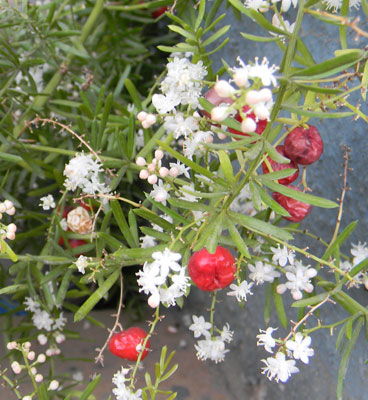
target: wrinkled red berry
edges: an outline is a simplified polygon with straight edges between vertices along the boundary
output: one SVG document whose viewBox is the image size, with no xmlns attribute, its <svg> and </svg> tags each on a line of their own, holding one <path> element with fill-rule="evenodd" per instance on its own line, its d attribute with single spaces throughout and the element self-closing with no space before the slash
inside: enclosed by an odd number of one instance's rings
<svg viewBox="0 0 368 400">
<path fill-rule="evenodd" d="M 235 101 L 233 99 L 229 97 L 225 98 L 220 97 L 216 92 L 214 88 L 212 88 L 206 92 L 204 96 L 207 101 L 208 101 L 215 106 L 215 107 L 220 105 L 221 104 L 231 104 Z M 199 113 L 204 117 L 206 117 L 210 119 L 211 117 L 210 113 L 203 109 L 204 110 L 199 110 Z"/>
<path fill-rule="evenodd" d="M 198 288 L 205 291 L 212 291 L 224 288 L 230 284 L 234 279 L 234 274 L 236 270 L 235 261 L 230 252 L 226 249 L 218 245 L 214 254 L 210 253 L 204 248 L 194 253 L 190 258 L 188 265 L 188 269 L 189 275 Z"/>
<path fill-rule="evenodd" d="M 136 327 L 132 327 L 113 335 L 109 341 L 109 349 L 111 353 L 121 358 L 126 359 L 130 361 L 136 361 L 140 353 L 143 342 L 147 334 L 143 329 Z M 149 351 L 150 347 L 150 341 L 148 340 L 146 344 L 145 349 L 142 355 L 141 360 L 143 360 L 147 355 Z"/>
<path fill-rule="evenodd" d="M 323 152 L 323 142 L 318 131 L 316 127 L 310 125 L 308 129 L 302 127 L 298 127 L 291 131 L 286 138 L 284 144 L 284 149 L 285 155 L 289 158 L 293 160 L 298 164 L 307 165 L 311 164 L 318 160 Z"/>
<path fill-rule="evenodd" d="M 256 127 L 255 133 L 259 134 L 260 135 L 263 133 L 266 128 L 267 124 L 267 120 L 256 120 L 256 116 L 253 111 L 247 114 L 246 114 L 250 109 L 249 105 L 245 105 L 242 109 L 243 113 L 249 118 L 250 118 L 255 121 L 257 126 Z M 229 132 L 239 135 L 244 136 L 252 136 L 248 134 L 241 131 L 230 128 L 229 127 Z M 238 112 L 235 117 L 236 120 L 241 123 L 243 120 L 242 116 Z"/>
<path fill-rule="evenodd" d="M 267 157 L 268 160 L 271 166 L 273 171 L 276 172 L 282 170 L 291 168 L 296 170 L 293 174 L 288 177 L 283 178 L 278 180 L 278 184 L 279 183 L 283 185 L 287 185 L 291 183 L 297 179 L 299 175 L 299 168 L 296 162 L 292 160 L 291 160 L 289 164 L 282 164 L 277 162 L 273 160 L 269 157 Z M 281 154 L 283 156 L 287 158 L 284 152 L 284 146 L 280 145 L 276 147 L 277 152 Z M 270 172 L 265 162 L 263 162 L 262 165 L 262 169 L 264 174 L 266 174 Z"/>
<path fill-rule="evenodd" d="M 294 222 L 299 222 L 307 216 L 310 211 L 312 207 L 311 205 L 291 198 L 282 194 L 273 191 L 272 195 L 273 199 L 283 207 L 283 208 L 289 212 L 290 217 L 282 217 L 285 219 Z M 286 185 L 291 189 L 299 191 L 301 190 L 295 186 L 291 185 Z"/>
<path fill-rule="evenodd" d="M 152 17 L 156 19 L 157 18 L 159 17 L 166 12 L 168 8 L 167 6 L 162 6 L 164 7 L 161 7 L 152 12 Z"/>
</svg>

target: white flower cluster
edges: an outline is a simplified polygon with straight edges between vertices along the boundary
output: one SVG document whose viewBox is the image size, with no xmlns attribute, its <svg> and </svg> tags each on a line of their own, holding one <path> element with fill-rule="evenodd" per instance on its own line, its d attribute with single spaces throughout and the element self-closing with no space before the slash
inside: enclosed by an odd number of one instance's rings
<svg viewBox="0 0 368 400">
<path fill-rule="evenodd" d="M 229 288 L 233 290 L 227 293 L 228 296 L 234 296 L 237 300 L 238 302 L 247 301 L 247 295 L 252 295 L 254 294 L 250 291 L 253 285 L 253 283 L 249 283 L 245 280 L 239 284 L 231 283 Z"/>
<path fill-rule="evenodd" d="M 288 250 L 285 245 L 282 249 L 279 244 L 277 248 L 270 247 L 274 254 L 272 260 L 280 265 L 286 271 L 285 275 L 289 282 L 277 285 L 277 293 L 282 294 L 288 289 L 289 289 L 294 300 L 300 300 L 303 296 L 303 291 L 310 293 L 313 291 L 313 286 L 310 280 L 317 275 L 316 269 L 305 266 L 299 261 L 295 259 L 294 251 Z M 290 265 L 286 265 L 289 261 Z"/>
<path fill-rule="evenodd" d="M 299 369 L 295 366 L 296 362 L 295 360 L 299 360 L 306 364 L 310 363 L 308 358 L 314 356 L 314 350 L 310 347 L 311 341 L 311 337 L 302 335 L 302 333 L 298 332 L 294 335 L 293 340 L 287 340 L 285 344 L 288 356 L 294 358 L 288 360 L 283 352 L 279 351 L 274 357 L 269 357 L 265 360 L 261 360 L 266 366 L 262 368 L 262 373 L 267 375 L 269 380 L 275 379 L 278 382 L 286 382 L 292 374 L 299 372 Z M 264 346 L 266 351 L 273 354 L 272 348 L 276 346 L 276 340 L 272 337 L 272 333 L 277 329 L 270 327 L 265 330 L 260 330 L 260 334 L 257 335 L 258 341 L 256 346 Z"/>
<path fill-rule="evenodd" d="M 162 114 L 165 114 L 174 110 L 177 105 L 189 105 L 193 108 L 198 108 L 198 99 L 201 93 L 203 79 L 208 73 L 200 60 L 197 64 L 193 64 L 188 58 L 173 57 L 175 58 L 167 64 L 167 74 L 165 78 L 161 83 L 161 90 L 163 94 L 154 94 L 152 97 L 152 102 L 158 112 Z"/>
<path fill-rule="evenodd" d="M 115 373 L 112 379 L 112 383 L 116 386 L 112 391 L 115 396 L 117 400 L 142 400 L 142 390 L 140 389 L 135 392 L 133 392 L 126 386 L 126 382 L 131 380 L 125 378 L 129 371 L 130 370 L 122 367 L 119 371 Z"/>
<path fill-rule="evenodd" d="M 15 233 L 17 229 L 17 226 L 13 223 L 6 225 L 0 222 L 0 236 L 2 240 L 8 239 L 10 240 L 14 240 L 15 238 Z M 14 204 L 9 200 L 5 200 L 5 201 L 0 203 L 0 221 L 2 218 L 4 213 L 8 215 L 13 216 L 14 215 L 16 210 L 15 209 Z M 0 246 L 0 252 L 1 250 L 1 244 Z"/>
<path fill-rule="evenodd" d="M 149 294 L 148 303 L 152 308 L 156 308 L 161 302 L 169 306 L 176 304 L 176 299 L 183 296 L 189 286 L 188 282 L 189 278 L 186 275 L 186 267 L 182 267 L 178 262 L 181 258 L 180 253 L 175 253 L 167 248 L 162 252 L 155 252 L 152 254 L 153 262 L 151 263 L 146 262 L 141 270 L 137 273 L 138 279 L 137 281 L 140 287 L 139 292 L 143 291 L 145 294 Z"/>
<path fill-rule="evenodd" d="M 62 330 L 64 327 L 67 321 L 62 312 L 58 318 L 54 320 L 47 311 L 41 309 L 40 303 L 30 297 L 26 297 L 24 303 L 26 306 L 25 310 L 33 313 L 32 318 L 33 323 L 35 327 L 39 330 L 44 329 L 49 332 L 53 330 Z"/>
<path fill-rule="evenodd" d="M 85 155 L 83 152 L 78 154 L 66 165 L 63 173 L 66 177 L 64 184 L 67 190 L 75 191 L 78 187 L 86 194 L 106 194 L 110 191 L 106 186 L 106 184 L 101 182 L 99 175 L 103 170 L 102 166 L 99 161 L 94 159 L 92 154 Z"/>
<path fill-rule="evenodd" d="M 225 348 L 225 343 L 231 343 L 233 336 L 233 332 L 229 328 L 228 324 L 224 325 L 220 335 L 218 336 L 212 336 L 211 331 L 212 325 L 210 322 L 206 322 L 203 316 L 199 316 L 193 315 L 193 324 L 188 328 L 193 331 L 195 339 L 204 336 L 204 339 L 198 341 L 194 348 L 197 350 L 197 358 L 200 360 L 205 360 L 209 359 L 217 363 L 223 361 L 226 353 L 230 351 Z"/>
<path fill-rule="evenodd" d="M 363 261 L 368 258 L 368 248 L 365 243 L 361 244 L 360 242 L 357 244 L 352 244 L 351 253 L 353 257 L 351 262 L 347 260 L 340 263 L 340 268 L 346 272 L 350 272 L 353 268 Z M 357 287 L 363 284 L 368 291 L 368 280 L 367 267 L 361 271 L 353 277 L 353 279 L 350 283 L 350 285 Z"/>
<path fill-rule="evenodd" d="M 81 274 L 85 274 L 85 269 L 89 264 L 88 259 L 86 256 L 82 255 L 81 254 L 78 258 L 74 263 L 76 266 L 78 270 Z"/>
</svg>

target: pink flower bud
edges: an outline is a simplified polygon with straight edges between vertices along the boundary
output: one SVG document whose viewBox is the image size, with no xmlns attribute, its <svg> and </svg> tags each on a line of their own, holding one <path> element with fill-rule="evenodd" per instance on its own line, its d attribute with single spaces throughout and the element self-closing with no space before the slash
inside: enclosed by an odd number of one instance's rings
<svg viewBox="0 0 368 400">
<path fill-rule="evenodd" d="M 178 168 L 176 167 L 171 167 L 169 171 L 170 176 L 174 177 L 174 178 L 178 176 L 179 172 Z"/>
<path fill-rule="evenodd" d="M 146 170 L 141 170 L 139 174 L 139 177 L 142 179 L 147 179 L 149 176 L 149 172 Z"/>
<path fill-rule="evenodd" d="M 35 380 L 37 383 L 41 383 L 43 380 L 43 375 L 41 374 L 36 374 L 35 379 Z"/>
<path fill-rule="evenodd" d="M 40 363 L 44 363 L 46 360 L 46 356 L 42 353 L 38 355 L 37 362 Z"/>
<path fill-rule="evenodd" d="M 147 180 L 148 182 L 149 183 L 153 185 L 154 184 L 156 184 L 158 179 L 156 175 L 154 174 L 153 174 L 149 176 Z"/>
<path fill-rule="evenodd" d="M 224 80 L 220 80 L 215 84 L 214 89 L 218 96 L 222 98 L 230 97 L 230 95 L 234 92 L 234 88 L 226 81 Z"/>
<path fill-rule="evenodd" d="M 145 120 L 149 125 L 150 126 L 154 124 L 155 122 L 156 124 L 156 116 L 152 114 L 148 114 Z"/>
<path fill-rule="evenodd" d="M 8 210 L 14 207 L 14 204 L 9 200 L 5 200 L 4 203 L 5 206 L 7 210 Z"/>
<path fill-rule="evenodd" d="M 267 102 L 271 100 L 272 100 L 272 92 L 271 90 L 267 88 L 264 88 L 259 91 L 259 95 L 261 99 L 262 102 Z"/>
<path fill-rule="evenodd" d="M 146 129 L 147 129 L 151 126 L 145 119 L 142 123 L 142 127 Z"/>
<path fill-rule="evenodd" d="M 157 308 L 159 306 L 160 302 L 160 297 L 158 293 L 153 293 L 148 299 L 148 305 L 152 308 Z"/>
<path fill-rule="evenodd" d="M 11 367 L 13 371 L 16 374 L 20 374 L 22 370 L 22 369 L 21 365 L 16 361 L 14 361 L 13 363 L 12 361 Z"/>
<path fill-rule="evenodd" d="M 148 164 L 147 168 L 149 172 L 154 172 L 156 168 L 155 162 L 151 162 L 153 163 Z"/>
<path fill-rule="evenodd" d="M 250 90 L 250 91 L 246 93 L 245 100 L 248 105 L 255 105 L 262 101 L 261 99 L 260 92 L 254 90 Z"/>
<path fill-rule="evenodd" d="M 242 132 L 247 133 L 251 133 L 255 132 L 257 126 L 255 121 L 251 118 L 247 118 L 243 120 L 241 124 L 241 128 Z"/>
<path fill-rule="evenodd" d="M 10 240 L 14 240 L 15 238 L 15 233 L 13 232 L 9 232 L 6 234 L 6 238 Z"/>
<path fill-rule="evenodd" d="M 136 162 L 137 165 L 140 166 L 145 166 L 146 164 L 146 160 L 142 157 L 137 157 Z"/>
<path fill-rule="evenodd" d="M 161 177 L 166 177 L 169 173 L 169 172 L 168 168 L 164 167 L 162 167 L 159 169 L 159 173 Z"/>
<path fill-rule="evenodd" d="M 30 349 L 31 345 L 32 344 L 28 341 L 23 343 L 23 347 L 28 350 Z"/>
<path fill-rule="evenodd" d="M 227 135 L 221 132 L 217 132 L 217 136 L 220 140 L 224 140 L 227 136 Z"/>
<path fill-rule="evenodd" d="M 144 111 L 142 111 L 137 114 L 137 119 L 142 122 L 145 121 L 148 114 Z"/>
<path fill-rule="evenodd" d="M 56 343 L 60 344 L 64 342 L 66 339 L 64 335 L 60 333 L 58 334 L 57 334 L 55 338 L 56 342 Z"/>
<path fill-rule="evenodd" d="M 52 380 L 49 385 L 48 390 L 57 390 L 59 386 L 59 382 L 56 380 Z"/>
<path fill-rule="evenodd" d="M 15 214 L 16 210 L 15 211 L 15 207 L 13 207 L 9 209 L 6 211 L 7 214 L 11 216 Z"/>
<path fill-rule="evenodd" d="M 227 107 L 223 107 L 219 106 L 220 107 L 214 107 L 211 111 L 211 119 L 217 122 L 220 122 L 224 120 L 228 117 L 228 114 Z"/>
<path fill-rule="evenodd" d="M 5 213 L 6 211 L 6 207 L 4 203 L 0 203 L 0 213 Z"/>
<path fill-rule="evenodd" d="M 17 228 L 17 227 L 14 223 L 10 223 L 7 227 L 7 231 L 10 232 L 16 232 Z"/>
<path fill-rule="evenodd" d="M 162 150 L 158 149 L 155 152 L 155 157 L 157 160 L 161 160 L 164 156 L 164 154 Z"/>
<path fill-rule="evenodd" d="M 30 351 L 27 355 L 28 360 L 33 361 L 35 358 L 35 353 L 34 351 Z"/>
<path fill-rule="evenodd" d="M 37 338 L 38 342 L 42 345 L 45 345 L 47 343 L 48 339 L 44 334 L 41 334 L 37 336 Z"/>
<path fill-rule="evenodd" d="M 255 115 L 261 120 L 266 120 L 269 118 L 270 114 L 270 113 L 266 106 L 262 103 L 255 105 L 254 111 Z"/>
<path fill-rule="evenodd" d="M 276 288 L 276 290 L 278 294 L 281 294 L 285 293 L 285 292 L 287 288 L 285 284 L 279 284 Z"/>
<path fill-rule="evenodd" d="M 34 375 L 38 374 L 37 373 L 37 368 L 33 367 L 31 369 L 31 373 Z"/>
<path fill-rule="evenodd" d="M 17 343 L 14 341 L 10 342 L 7 343 L 7 348 L 8 350 L 12 350 L 17 348 Z"/>
<path fill-rule="evenodd" d="M 237 86 L 241 88 L 243 87 L 247 87 L 249 84 L 248 78 L 248 74 L 246 70 L 244 69 L 239 69 L 238 72 L 237 70 L 233 76 L 234 81 Z"/>
</svg>

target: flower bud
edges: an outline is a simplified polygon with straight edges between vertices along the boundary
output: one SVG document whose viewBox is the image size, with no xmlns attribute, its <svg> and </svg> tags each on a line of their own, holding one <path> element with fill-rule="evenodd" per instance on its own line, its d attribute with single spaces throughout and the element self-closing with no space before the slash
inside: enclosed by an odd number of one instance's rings
<svg viewBox="0 0 368 400">
<path fill-rule="evenodd" d="M 28 395 L 26 396 L 25 396 L 21 399 L 24 400 L 32 400 L 32 397 Z"/>
<path fill-rule="evenodd" d="M 32 344 L 28 341 L 23 343 L 23 347 L 28 350 L 30 349 L 31 345 Z"/>
<path fill-rule="evenodd" d="M 142 157 L 137 157 L 136 162 L 137 165 L 140 166 L 145 166 L 146 164 L 146 160 Z"/>
<path fill-rule="evenodd" d="M 171 167 L 169 171 L 170 176 L 174 177 L 174 178 L 178 176 L 179 172 L 178 168 L 176 167 Z"/>
<path fill-rule="evenodd" d="M 140 179 L 147 179 L 149 176 L 149 172 L 146 170 L 141 170 L 139 174 Z"/>
<path fill-rule="evenodd" d="M 161 160 L 164 156 L 164 154 L 162 150 L 158 149 L 155 152 L 155 157 L 157 160 Z"/>
<path fill-rule="evenodd" d="M 10 342 L 7 343 L 7 348 L 8 350 L 12 350 L 17 348 L 17 343 L 14 341 Z"/>
<path fill-rule="evenodd" d="M 6 211 L 7 214 L 11 216 L 15 214 L 16 210 L 15 211 L 15 207 L 13 207 L 9 209 Z"/>
<path fill-rule="evenodd" d="M 224 120 L 228 117 L 228 114 L 227 107 L 220 106 L 218 107 L 214 107 L 211 111 L 211 119 L 217 122 L 220 122 Z"/>
<path fill-rule="evenodd" d="M 10 200 L 6 200 L 5 199 L 4 204 L 6 208 L 6 210 L 9 210 L 14 207 L 14 205 Z"/>
<path fill-rule="evenodd" d="M 4 203 L 0 203 L 0 213 L 5 213 L 6 211 L 6 207 Z"/>
<path fill-rule="evenodd" d="M 164 167 L 162 167 L 159 169 L 159 173 L 161 177 L 166 177 L 169 173 L 169 172 L 168 168 Z"/>
<path fill-rule="evenodd" d="M 241 128 L 242 132 L 247 133 L 251 133 L 255 132 L 257 126 L 255 121 L 251 118 L 247 118 L 243 120 L 241 124 Z"/>
<path fill-rule="evenodd" d="M 6 234 L 6 238 L 10 240 L 14 240 L 15 238 L 15 233 L 13 232 L 9 232 Z"/>
<path fill-rule="evenodd" d="M 156 116 L 152 114 L 148 114 L 145 120 L 145 122 L 149 124 L 149 126 L 154 125 L 152 124 L 156 123 Z"/>
<path fill-rule="evenodd" d="M 156 167 L 155 163 L 156 164 L 157 163 L 151 162 L 153 163 L 148 164 L 147 168 L 149 172 L 151 172 L 155 171 Z"/>
<path fill-rule="evenodd" d="M 9 232 L 13 232 L 15 233 L 17 229 L 17 227 L 14 223 L 10 223 L 7 227 L 7 231 Z"/>
<path fill-rule="evenodd" d="M 147 129 L 151 126 L 145 119 L 142 123 L 142 127 L 146 129 Z"/>
<path fill-rule="evenodd" d="M 224 80 L 220 80 L 215 84 L 214 88 L 218 96 L 222 98 L 230 97 L 231 93 L 232 95 L 234 91 L 234 89 L 228 82 Z"/>
<path fill-rule="evenodd" d="M 221 132 L 217 132 L 217 137 L 221 140 L 222 140 L 226 139 L 227 135 Z"/>
<path fill-rule="evenodd" d="M 255 105 L 262 101 L 261 99 L 260 92 L 259 92 L 255 90 L 251 90 L 246 93 L 245 100 L 248 105 Z"/>
<path fill-rule="evenodd" d="M 16 361 L 14 361 L 13 363 L 12 361 L 11 367 L 13 371 L 16 374 L 20 374 L 22 370 L 22 369 L 21 365 Z"/>
<path fill-rule="evenodd" d="M 267 102 L 271 100 L 272 100 L 272 92 L 271 90 L 267 88 L 264 88 L 259 91 L 259 95 L 261 99 L 262 102 Z"/>
<path fill-rule="evenodd" d="M 255 115 L 261 120 L 266 120 L 269 118 L 270 114 L 270 113 L 266 106 L 262 103 L 255 105 L 254 111 Z"/>
<path fill-rule="evenodd" d="M 142 122 L 145 121 L 148 114 L 144 111 L 142 111 L 137 114 L 137 119 Z"/>
<path fill-rule="evenodd" d="M 246 87 L 248 87 L 249 83 L 248 78 L 248 72 L 244 69 L 239 69 L 234 73 L 233 78 L 236 85 L 241 88 Z"/>
<path fill-rule="evenodd" d="M 156 175 L 154 174 L 153 174 L 149 176 L 147 180 L 148 182 L 149 183 L 153 185 L 154 184 L 156 184 L 158 179 Z"/>
<path fill-rule="evenodd" d="M 45 345 L 47 343 L 48 339 L 44 334 L 39 334 L 37 337 L 38 342 L 42 345 Z"/>
<path fill-rule="evenodd" d="M 42 353 L 38 355 L 37 362 L 40 363 L 44 363 L 46 360 L 46 356 Z"/>
<path fill-rule="evenodd" d="M 153 294 L 148 298 L 148 305 L 152 308 L 157 308 L 159 306 L 160 302 L 160 297 L 158 292 Z"/>
<path fill-rule="evenodd" d="M 37 368 L 33 367 L 30 369 L 32 374 L 35 375 L 37 374 Z"/>
<path fill-rule="evenodd" d="M 41 383 L 43 380 L 43 375 L 41 374 L 36 374 L 35 379 L 35 380 L 37 383 Z"/>
<path fill-rule="evenodd" d="M 64 334 L 59 333 L 59 334 L 56 335 L 55 339 L 56 343 L 60 344 L 64 342 L 66 339 Z"/>
<path fill-rule="evenodd" d="M 59 386 L 59 382 L 56 380 L 52 380 L 49 385 L 48 390 L 57 390 Z"/>
<path fill-rule="evenodd" d="M 33 361 L 35 358 L 35 353 L 34 351 L 30 351 L 27 355 L 28 360 Z"/>
</svg>

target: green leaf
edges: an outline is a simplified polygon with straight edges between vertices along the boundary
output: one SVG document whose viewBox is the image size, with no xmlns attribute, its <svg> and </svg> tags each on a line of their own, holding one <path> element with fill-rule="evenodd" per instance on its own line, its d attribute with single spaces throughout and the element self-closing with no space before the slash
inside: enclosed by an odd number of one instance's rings
<svg viewBox="0 0 368 400">
<path fill-rule="evenodd" d="M 267 285 L 265 298 L 264 317 L 264 321 L 266 326 L 268 326 L 271 318 L 272 304 L 272 299 L 273 295 L 272 284 L 270 283 Z"/>
<path fill-rule="evenodd" d="M 276 311 L 279 319 L 284 328 L 286 328 L 288 324 L 288 322 L 282 297 L 281 295 L 277 293 L 278 278 L 273 282 L 272 286 L 273 292 L 273 299 L 275 306 Z"/>
<path fill-rule="evenodd" d="M 132 81 L 128 78 L 126 78 L 125 81 L 125 86 L 129 93 L 132 99 L 134 104 L 137 108 L 138 112 L 142 110 L 142 106 L 139 93 L 138 92 L 135 86 Z"/>
<path fill-rule="evenodd" d="M 270 235 L 280 239 L 284 241 L 292 240 L 294 238 L 290 233 L 283 229 L 266 222 L 260 220 L 254 217 L 247 216 L 242 214 L 229 211 L 228 214 L 232 219 L 234 223 L 237 223 L 243 226 L 249 230 L 260 234 L 266 236 Z"/>
<path fill-rule="evenodd" d="M 184 200 L 173 198 L 169 198 L 168 201 L 173 207 L 181 208 L 196 211 L 203 211 L 212 212 L 217 210 L 212 206 L 197 202 L 192 202 Z"/>
<path fill-rule="evenodd" d="M 168 145 L 165 142 L 157 141 L 157 144 L 178 160 L 188 166 L 192 169 L 199 174 L 201 174 L 209 178 L 213 181 L 225 187 L 229 186 L 227 182 L 224 180 L 215 176 L 209 171 L 191 160 L 190 160 L 178 152 L 173 149 Z"/>
<path fill-rule="evenodd" d="M 18 261 L 18 257 L 11 248 L 6 241 L 0 238 L 0 254 L 2 253 L 6 253 L 13 262 L 14 262 Z"/>
<path fill-rule="evenodd" d="M 7 295 L 20 292 L 25 291 L 28 289 L 28 285 L 26 284 L 14 284 L 0 289 L 0 295 Z"/>
<path fill-rule="evenodd" d="M 356 323 L 355 327 L 350 340 L 347 345 L 342 356 L 340 364 L 338 373 L 337 392 L 336 391 L 338 400 L 342 400 L 344 383 L 348 364 L 355 344 L 358 338 L 361 329 L 363 324 L 363 319 L 359 318 Z"/>
<path fill-rule="evenodd" d="M 262 37 L 241 32 L 240 34 L 246 39 L 258 42 L 272 42 L 280 40 L 280 38 L 278 37 Z"/>
<path fill-rule="evenodd" d="M 218 153 L 219 158 L 221 167 L 224 173 L 226 179 L 232 184 L 234 184 L 235 180 L 231 161 L 226 151 L 222 150 L 219 150 Z"/>
<path fill-rule="evenodd" d="M 87 315 L 92 309 L 104 296 L 111 288 L 118 279 L 120 273 L 120 269 L 116 269 L 105 281 L 102 286 L 97 289 L 82 305 L 75 314 L 74 318 L 74 322 L 80 321 L 80 320 L 84 319 Z"/>
<path fill-rule="evenodd" d="M 80 400 L 88 400 L 90 395 L 92 394 L 99 382 L 101 377 L 101 375 L 99 374 L 91 381 L 83 392 L 79 399 Z"/>
<path fill-rule="evenodd" d="M 287 210 L 286 210 L 270 196 L 268 194 L 263 188 L 257 185 L 257 189 L 261 197 L 262 201 L 274 211 L 280 215 L 287 217 L 290 217 L 290 215 Z"/>
<path fill-rule="evenodd" d="M 223 27 L 214 34 L 204 41 L 202 45 L 205 47 L 208 46 L 217 40 L 222 36 L 226 34 L 230 28 L 230 25 L 227 25 Z"/>
<path fill-rule="evenodd" d="M 56 300 L 56 307 L 62 306 L 67 292 L 69 288 L 71 279 L 73 272 L 74 271 L 70 268 L 69 268 L 64 275 L 57 293 Z"/>
<path fill-rule="evenodd" d="M 265 141 L 265 149 L 268 154 L 272 160 L 276 161 L 278 163 L 284 164 L 288 164 L 290 163 L 290 159 L 287 159 L 289 158 L 283 156 L 277 151 L 275 147 L 274 147 L 267 141 Z"/>
<path fill-rule="evenodd" d="M 279 193 L 302 202 L 324 208 L 333 208 L 338 207 L 338 204 L 330 200 L 322 198 L 295 190 L 267 179 L 267 175 L 264 175 L 262 181 L 263 184 L 268 187 L 272 190 Z"/>
<path fill-rule="evenodd" d="M 281 107 L 282 109 L 294 114 L 305 116 L 312 118 L 325 119 L 331 119 L 344 118 L 349 117 L 355 115 L 355 113 L 353 112 L 328 112 L 314 111 L 306 110 L 302 108 L 295 107 L 282 105 Z"/>
<path fill-rule="evenodd" d="M 368 61 L 366 61 L 364 67 L 362 79 L 361 88 L 361 94 L 364 101 L 366 101 L 366 97 L 368 82 Z"/>
<path fill-rule="evenodd" d="M 201 24 L 203 20 L 204 14 L 205 16 L 206 4 L 206 0 L 200 0 L 199 6 L 198 9 L 198 13 L 194 28 L 195 31 L 197 31 Z"/>
<path fill-rule="evenodd" d="M 296 82 L 295 83 L 296 85 L 301 88 L 310 91 L 319 93 L 330 94 L 337 94 L 342 93 L 342 90 L 340 89 L 329 88 L 311 85 L 303 84 Z"/>
<path fill-rule="evenodd" d="M 215 253 L 218 242 L 223 229 L 224 221 L 226 213 L 227 212 L 223 211 L 218 214 L 212 215 L 209 218 L 209 222 L 200 236 L 199 240 L 195 243 L 194 250 L 195 251 L 202 249 L 204 246 L 211 254 Z"/>
<path fill-rule="evenodd" d="M 306 298 L 293 302 L 292 307 L 297 307 L 297 308 L 301 307 L 303 308 L 309 306 L 313 306 L 321 302 L 327 297 L 331 294 L 329 292 L 325 292 L 311 297 Z"/>
<path fill-rule="evenodd" d="M 229 231 L 231 237 L 235 245 L 240 253 L 246 258 L 250 259 L 251 257 L 249 253 L 248 248 L 235 225 L 229 217 L 226 221 L 227 227 Z"/>
<path fill-rule="evenodd" d="M 135 247 L 135 241 L 130 230 L 123 212 L 118 201 L 119 200 L 110 200 L 110 205 L 117 223 L 119 227 L 121 232 L 127 241 L 130 247 Z"/>
<path fill-rule="evenodd" d="M 195 35 L 193 33 L 186 30 L 182 28 L 175 25 L 168 25 L 168 28 L 174 32 L 175 32 L 183 36 L 188 39 L 195 41 L 196 39 Z"/>
</svg>

